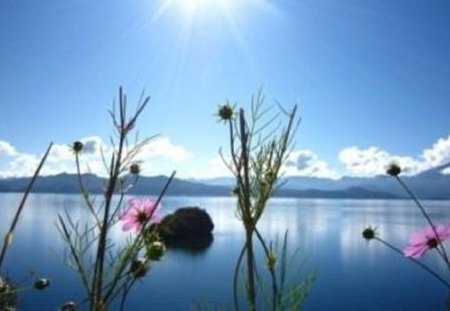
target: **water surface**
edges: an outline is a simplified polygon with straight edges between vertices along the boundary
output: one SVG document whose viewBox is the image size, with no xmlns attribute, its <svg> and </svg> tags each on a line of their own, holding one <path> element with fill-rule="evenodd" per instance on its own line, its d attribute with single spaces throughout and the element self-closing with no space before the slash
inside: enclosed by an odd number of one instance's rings
<svg viewBox="0 0 450 311">
<path fill-rule="evenodd" d="M 273 199 L 269 205 L 259 227 L 264 236 L 273 238 L 280 237 L 288 230 L 290 246 L 299 248 L 300 252 L 292 266 L 292 271 L 297 271 L 306 261 L 305 272 L 315 270 L 317 279 L 304 306 L 306 310 L 442 310 L 447 296 L 446 292 L 440 284 L 420 268 L 378 243 L 368 243 L 361 238 L 361 232 L 368 225 L 376 226 L 381 236 L 393 244 L 402 247 L 406 244 L 409 234 L 425 226 L 425 222 L 417 208 L 410 201 L 356 200 L 327 200 Z M 210 247 L 201 251 L 193 252 L 177 249 L 169 250 L 163 260 L 153 264 L 147 278 L 137 285 L 131 295 L 127 306 L 129 310 L 190 310 L 195 303 L 230 305 L 232 294 L 232 272 L 243 241 L 242 228 L 234 213 L 235 204 L 233 198 L 195 197 L 166 197 L 163 202 L 162 215 L 182 206 L 197 206 L 207 209 L 215 223 L 214 240 Z M 77 274 L 64 263 L 62 258 L 65 246 L 55 227 L 56 217 L 66 209 L 74 219 L 85 219 L 87 214 L 79 195 L 64 195 L 32 194 L 29 198 L 4 267 L 5 274 L 16 281 L 29 280 L 30 270 L 51 278 L 52 286 L 43 292 L 27 291 L 20 296 L 22 310 L 55 310 L 67 300 L 77 301 L 83 297 Z M 0 223 L 0 233 L 4 234 L 21 196 L 14 194 L 1 194 L 0 199 L 1 212 Z M 430 201 L 425 203 L 433 219 L 439 222 L 450 222 L 450 201 Z M 424 261 L 443 273 L 447 272 L 434 253 L 425 255 Z M 111 236 L 118 241 L 124 238 L 124 233 L 116 229 Z M 302 272 L 290 274 L 301 277 Z"/>
</svg>

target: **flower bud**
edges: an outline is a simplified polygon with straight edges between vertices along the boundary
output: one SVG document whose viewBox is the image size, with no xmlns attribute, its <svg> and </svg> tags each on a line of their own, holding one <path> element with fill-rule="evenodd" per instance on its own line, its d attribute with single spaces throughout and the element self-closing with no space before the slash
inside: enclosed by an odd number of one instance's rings
<svg viewBox="0 0 450 311">
<path fill-rule="evenodd" d="M 164 255 L 165 251 L 165 246 L 162 242 L 158 241 L 153 241 L 147 248 L 147 255 L 150 260 L 157 261 Z"/>
<path fill-rule="evenodd" d="M 221 120 L 226 121 L 231 120 L 233 116 L 234 112 L 233 113 L 233 108 L 231 105 L 227 104 L 224 105 L 219 107 L 219 109 L 218 114 Z"/>
<path fill-rule="evenodd" d="M 79 154 L 82 150 L 84 146 L 82 142 L 80 141 L 75 141 L 72 145 L 72 150 L 75 154 Z"/>
<path fill-rule="evenodd" d="M 40 290 L 42 290 L 50 286 L 50 280 L 46 278 L 39 278 L 34 284 L 34 288 Z"/>
<path fill-rule="evenodd" d="M 388 168 L 387 170 L 387 174 L 394 177 L 399 175 L 401 173 L 401 169 L 399 165 L 395 163 L 391 163 Z"/>
<path fill-rule="evenodd" d="M 131 264 L 129 273 L 130 272 L 133 276 L 135 278 L 140 278 L 146 275 L 146 274 L 148 270 L 147 266 L 144 260 L 142 259 L 135 259 Z"/>
<path fill-rule="evenodd" d="M 266 264 L 269 270 L 273 271 L 276 263 L 277 259 L 275 255 L 271 253 L 272 254 L 267 255 L 266 258 Z"/>
<path fill-rule="evenodd" d="M 376 229 L 371 227 L 367 227 L 369 228 L 364 229 L 362 233 L 363 238 L 367 240 L 368 241 L 375 238 L 376 236 Z"/>
<path fill-rule="evenodd" d="M 60 308 L 60 311 L 74 311 L 75 309 L 75 303 L 71 301 L 70 301 L 66 303 Z"/>
<path fill-rule="evenodd" d="M 6 279 L 1 278 L 0 276 L 0 310 L 17 310 L 17 303 L 18 299 L 17 290 L 15 286 Z"/>
<path fill-rule="evenodd" d="M 270 169 L 266 172 L 265 177 L 266 181 L 268 182 L 272 182 L 275 177 L 275 172 L 271 169 Z"/>
<path fill-rule="evenodd" d="M 135 175 L 139 175 L 141 170 L 139 164 L 135 163 L 130 165 L 129 170 L 130 174 Z"/>
</svg>

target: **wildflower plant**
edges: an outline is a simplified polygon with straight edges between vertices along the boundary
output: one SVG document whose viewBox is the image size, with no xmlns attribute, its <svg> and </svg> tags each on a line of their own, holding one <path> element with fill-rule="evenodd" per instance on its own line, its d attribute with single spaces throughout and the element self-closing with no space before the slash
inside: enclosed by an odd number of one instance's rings
<svg viewBox="0 0 450 311">
<path fill-rule="evenodd" d="M 439 281 L 446 287 L 450 289 L 450 282 L 430 267 L 419 260 L 423 256 L 429 251 L 435 251 L 445 264 L 450 273 L 450 263 L 446 248 L 443 242 L 450 238 L 450 223 L 446 224 L 435 224 L 431 218 L 423 205 L 418 198 L 410 189 L 404 181 L 400 178 L 401 168 L 398 164 L 392 162 L 387 169 L 387 174 L 395 179 L 401 185 L 418 207 L 427 223 L 427 226 L 418 231 L 411 234 L 407 246 L 402 250 L 383 239 L 379 236 L 376 228 L 369 227 L 363 230 L 362 235 L 367 241 L 374 240 L 379 242 L 418 265 Z"/>
<path fill-rule="evenodd" d="M 235 178 L 236 184 L 232 192 L 237 198 L 237 216 L 242 223 L 245 231 L 245 242 L 242 248 L 235 268 L 233 289 L 234 309 L 239 311 L 238 289 L 241 267 L 245 257 L 246 261 L 245 267 L 246 275 L 245 283 L 247 303 L 246 310 L 258 310 L 257 290 L 261 288 L 255 248 L 258 244 L 262 247 L 266 262 L 266 267 L 271 279 L 270 301 L 269 305 L 271 310 L 277 310 L 286 309 L 283 293 L 283 266 L 286 267 L 286 260 L 279 260 L 278 255 L 271 246 L 272 244 L 264 238 L 258 228 L 258 223 L 263 215 L 269 200 L 279 185 L 278 181 L 282 166 L 286 160 L 292 144 L 292 136 L 298 124 L 296 117 L 296 106 L 288 113 L 279 106 L 280 112 L 270 116 L 273 107 L 264 107 L 264 97 L 260 91 L 256 96 L 252 97 L 250 117 L 248 119 L 242 107 L 238 110 L 228 102 L 218 109 L 218 119 L 228 126 L 229 136 L 229 157 L 225 156 L 221 148 L 220 154 L 224 162 Z M 288 124 L 283 127 L 280 117 L 285 117 Z M 303 296 L 299 295 L 294 304 L 298 303 Z M 277 267 L 281 267 L 281 274 Z"/>
<path fill-rule="evenodd" d="M 102 202 L 98 204 L 96 197 L 90 195 L 88 187 L 83 178 L 80 161 L 83 155 L 83 142 L 77 141 L 71 145 L 74 155 L 78 181 L 84 202 L 91 217 L 86 223 L 73 219 L 67 211 L 64 215 L 59 215 L 58 229 L 62 237 L 68 246 L 69 255 L 65 258 L 79 275 L 86 295 L 85 299 L 77 303 L 71 302 L 66 303 L 62 308 L 69 310 L 77 308 L 84 304 L 88 304 L 88 309 L 92 311 L 101 311 L 109 309 L 114 301 L 122 311 L 129 293 L 137 281 L 146 275 L 151 261 L 160 259 L 163 254 L 164 246 L 160 240 L 155 226 L 160 220 L 156 213 L 161 204 L 161 200 L 175 174 L 173 172 L 156 200 L 134 198 L 125 202 L 125 196 L 127 192 L 138 180 L 141 169 L 137 157 L 144 147 L 153 137 L 140 140 L 137 133 L 133 141 L 130 136 L 135 129 L 138 118 L 148 103 L 150 98 L 141 96 L 135 112 L 128 117 L 127 98 L 120 87 L 118 105 L 113 107 L 110 113 L 113 122 L 114 134 L 111 138 L 112 151 L 108 160 L 105 150 L 101 150 L 104 166 L 108 176 L 102 197 Z M 125 245 L 115 245 L 108 236 L 115 225 L 121 225 L 124 232 L 129 231 L 134 233 L 128 237 Z"/>
</svg>

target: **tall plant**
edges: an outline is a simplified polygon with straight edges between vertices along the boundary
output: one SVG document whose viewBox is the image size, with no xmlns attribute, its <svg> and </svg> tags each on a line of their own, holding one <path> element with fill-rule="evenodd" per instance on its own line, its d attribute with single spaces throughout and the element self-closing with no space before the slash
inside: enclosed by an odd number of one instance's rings
<svg viewBox="0 0 450 311">
<path fill-rule="evenodd" d="M 296 116 L 297 106 L 288 112 L 279 107 L 279 112 L 271 116 L 272 107 L 264 107 L 264 97 L 260 91 L 256 96 L 252 96 L 250 117 L 247 117 L 243 108 L 237 110 L 229 102 L 219 107 L 218 115 L 222 121 L 228 125 L 229 137 L 229 157 L 225 156 L 221 149 L 220 154 L 225 164 L 235 177 L 236 185 L 233 191 L 237 198 L 237 214 L 242 223 L 245 233 L 245 242 L 239 255 L 234 274 L 234 309 L 239 310 L 239 303 L 237 291 L 240 270 L 244 257 L 246 261 L 246 293 L 248 310 L 257 310 L 258 301 L 257 297 L 258 281 L 258 270 L 255 249 L 255 243 L 259 243 L 264 252 L 267 266 L 271 279 L 271 310 L 279 310 L 283 309 L 283 268 L 279 274 L 276 269 L 277 257 L 270 243 L 265 240 L 258 228 L 258 223 L 263 215 L 269 200 L 278 186 L 282 165 L 286 160 L 292 144 L 292 137 L 297 125 Z M 286 118 L 286 126 L 282 125 L 281 117 Z"/>
<path fill-rule="evenodd" d="M 100 205 L 96 205 L 95 197 L 91 196 L 81 173 L 80 162 L 84 146 L 80 141 L 75 142 L 72 146 L 75 157 L 79 185 L 83 198 L 91 217 L 87 223 L 82 224 L 71 217 L 68 212 L 59 216 L 58 228 L 63 238 L 67 242 L 70 252 L 69 262 L 79 274 L 87 297 L 77 305 L 88 303 L 90 311 L 102 311 L 108 309 L 116 299 L 120 297 L 120 310 L 124 309 L 127 296 L 135 282 L 146 274 L 150 261 L 159 259 L 164 251 L 164 247 L 156 232 L 156 226 L 151 225 L 160 221 L 155 213 L 165 192 L 174 176 L 175 172 L 171 175 L 156 201 L 148 199 L 129 199 L 127 210 L 123 208 L 126 192 L 137 182 L 140 172 L 140 167 L 137 157 L 144 146 L 150 142 L 151 138 L 139 140 L 137 134 L 134 140 L 130 141 L 130 135 L 136 127 L 137 120 L 148 103 L 150 98 L 142 96 L 137 106 L 135 113 L 130 116 L 127 115 L 127 98 L 120 87 L 118 107 L 110 111 L 116 136 L 111 137 L 112 148 L 110 159 L 106 160 L 106 155 L 102 152 L 103 162 L 108 175 L 103 194 L 103 199 Z M 113 244 L 109 238 L 111 229 L 119 221 L 123 221 L 123 230 L 135 230 L 136 234 L 122 247 Z M 67 303 L 63 308 L 68 310 L 75 307 L 75 303 Z M 91 253 L 95 254 L 92 259 Z"/>
<path fill-rule="evenodd" d="M 441 224 L 437 224 L 432 219 L 422 203 L 419 199 L 403 180 L 400 176 L 402 169 L 397 163 L 391 163 L 387 170 L 387 174 L 396 180 L 410 197 L 420 211 L 427 224 L 427 226 L 419 231 L 415 232 L 411 235 L 407 246 L 402 250 L 392 244 L 379 236 L 376 228 L 370 226 L 364 229 L 362 233 L 363 238 L 369 241 L 374 240 L 381 243 L 397 253 L 402 255 L 407 259 L 416 264 L 426 271 L 448 289 L 450 289 L 450 280 L 439 273 L 427 264 L 418 260 L 429 251 L 435 251 L 444 264 L 448 271 L 450 271 L 450 263 L 449 256 L 443 241 L 450 239 L 450 223 Z M 448 305 L 446 309 L 450 308 Z"/>
</svg>

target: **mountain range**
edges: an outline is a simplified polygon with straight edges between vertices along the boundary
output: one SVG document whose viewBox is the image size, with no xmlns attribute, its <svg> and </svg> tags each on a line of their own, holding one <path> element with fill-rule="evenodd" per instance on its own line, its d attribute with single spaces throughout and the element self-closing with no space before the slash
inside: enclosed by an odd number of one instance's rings
<svg viewBox="0 0 450 311">
<path fill-rule="evenodd" d="M 399 199 L 408 197 L 406 192 L 393 177 L 385 176 L 377 176 L 372 178 L 346 177 L 337 180 L 309 177 L 287 177 L 282 180 L 283 186 L 276 191 L 275 195 L 282 197 L 313 198 L 341 198 L 364 199 Z M 441 172 L 450 166 L 449 164 L 428 170 L 413 176 L 402 176 L 402 179 L 419 198 L 428 199 L 450 199 L 450 175 L 446 175 Z M 234 182 L 233 178 L 223 178 L 196 180 L 192 179 L 188 180 L 175 178 L 168 188 L 167 195 L 214 196 L 230 196 Z M 58 175 L 38 177 L 31 192 L 40 193 L 79 193 L 79 183 L 76 175 L 63 173 Z M 141 176 L 138 181 L 127 193 L 132 194 L 141 194 L 158 195 L 167 181 L 168 177 L 162 176 L 145 177 Z M 6 178 L 0 179 L 0 192 L 24 192 L 30 178 L 22 178 Z M 91 193 L 102 193 L 106 183 L 106 179 L 90 174 L 83 174 L 82 178 L 84 183 Z"/>
</svg>

